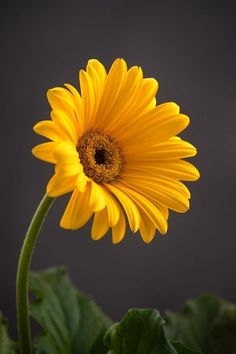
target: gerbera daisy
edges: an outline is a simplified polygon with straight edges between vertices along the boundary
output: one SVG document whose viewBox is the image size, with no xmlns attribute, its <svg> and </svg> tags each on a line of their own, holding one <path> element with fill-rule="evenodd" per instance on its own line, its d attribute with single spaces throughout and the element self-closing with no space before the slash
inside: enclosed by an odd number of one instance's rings
<svg viewBox="0 0 236 354">
<path fill-rule="evenodd" d="M 50 120 L 41 121 L 33 127 L 35 132 L 51 140 L 35 147 L 32 152 L 37 158 L 55 164 L 55 173 L 47 185 L 47 194 L 52 197 L 57 197 L 66 193 L 73 192 L 60 223 L 61 227 L 68 229 L 79 229 L 94 215 L 92 227 L 92 238 L 97 240 L 104 236 L 111 227 L 113 243 L 119 243 L 124 238 L 126 227 L 126 215 L 130 228 L 134 233 L 139 230 L 144 241 L 148 243 L 153 239 L 156 229 L 162 234 L 167 233 L 169 209 L 182 213 L 189 209 L 190 192 L 181 181 L 193 181 L 199 179 L 199 171 L 191 164 L 182 159 L 196 155 L 196 148 L 176 135 L 186 128 L 189 123 L 189 118 L 179 112 L 179 106 L 171 102 L 156 105 L 157 81 L 152 78 L 144 78 L 141 67 L 133 66 L 128 71 L 126 63 L 123 59 L 115 60 L 108 73 L 99 60 L 89 60 L 86 71 L 81 70 L 79 76 L 81 94 L 70 84 L 65 84 L 65 88 L 55 88 L 48 90 L 47 97 L 52 108 Z"/>
</svg>

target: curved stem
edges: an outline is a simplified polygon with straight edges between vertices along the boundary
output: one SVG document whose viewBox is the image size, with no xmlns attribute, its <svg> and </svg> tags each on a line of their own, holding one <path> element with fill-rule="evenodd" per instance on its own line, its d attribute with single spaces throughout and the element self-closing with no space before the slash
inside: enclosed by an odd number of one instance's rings
<svg viewBox="0 0 236 354">
<path fill-rule="evenodd" d="M 37 241 L 38 235 L 47 213 L 54 199 L 46 195 L 45 195 L 42 200 L 37 209 L 33 217 L 25 237 L 21 251 L 18 265 L 17 274 L 16 287 L 17 309 L 18 332 L 20 349 L 20 354 L 32 354 L 32 349 L 30 328 L 29 311 L 29 301 L 28 297 L 29 279 L 30 264 L 36 241 Z"/>
</svg>

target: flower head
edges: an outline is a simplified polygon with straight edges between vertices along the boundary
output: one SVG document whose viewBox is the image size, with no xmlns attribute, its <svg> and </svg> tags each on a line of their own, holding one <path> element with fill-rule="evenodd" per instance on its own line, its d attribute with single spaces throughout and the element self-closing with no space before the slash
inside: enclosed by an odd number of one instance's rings
<svg viewBox="0 0 236 354">
<path fill-rule="evenodd" d="M 169 209 L 182 213 L 189 209 L 190 192 L 181 181 L 193 181 L 199 179 L 199 171 L 191 164 L 182 159 L 196 155 L 195 147 L 176 136 L 189 125 L 189 119 L 185 114 L 180 114 L 178 105 L 172 102 L 156 105 L 157 81 L 151 78 L 143 78 L 142 68 L 135 66 L 128 69 L 124 59 L 116 59 L 108 72 L 98 60 L 89 60 L 86 71 L 81 70 L 79 77 L 81 94 L 70 84 L 65 84 L 65 88 L 55 88 L 48 91 L 47 97 L 52 108 L 50 120 L 41 121 L 33 127 L 35 132 L 51 140 L 33 148 L 33 154 L 40 159 L 55 164 L 55 173 L 47 185 L 48 196 L 54 197 L 73 192 L 60 223 L 61 227 L 68 229 L 79 229 L 94 215 L 92 227 L 92 238 L 96 240 L 102 238 L 111 227 L 113 243 L 119 243 L 124 238 L 126 227 L 126 216 L 132 233 L 139 230 L 144 241 L 148 243 L 153 239 L 156 229 L 163 235 L 167 232 Z"/>
</svg>

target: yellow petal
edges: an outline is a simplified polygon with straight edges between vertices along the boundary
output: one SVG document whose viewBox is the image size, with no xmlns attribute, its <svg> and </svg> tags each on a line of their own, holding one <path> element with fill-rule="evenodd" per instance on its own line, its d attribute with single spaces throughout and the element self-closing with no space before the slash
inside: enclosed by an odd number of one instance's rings
<svg viewBox="0 0 236 354">
<path fill-rule="evenodd" d="M 76 183 L 75 185 L 78 190 L 83 193 L 85 190 L 87 186 L 87 182 L 89 182 L 89 179 L 82 171 L 77 177 L 75 184 Z"/>
<path fill-rule="evenodd" d="M 107 232 L 109 228 L 108 217 L 107 212 L 107 208 L 104 208 L 104 209 L 95 213 L 92 227 L 91 234 L 93 240 L 98 240 L 102 238 Z"/>
<path fill-rule="evenodd" d="M 154 108 L 156 104 L 155 96 L 157 92 L 158 88 L 158 82 L 153 78 L 144 78 L 142 82 L 139 92 L 137 95 L 137 104 L 135 108 L 136 108 L 132 113 L 132 118 L 138 119 L 136 118 L 140 116 Z"/>
<path fill-rule="evenodd" d="M 71 143 L 65 142 L 61 142 L 61 143 L 57 145 L 53 153 L 54 158 L 55 158 L 58 163 L 73 164 L 79 164 L 80 160 L 79 161 L 79 156 L 75 146 L 74 147 Z"/>
<path fill-rule="evenodd" d="M 81 227 L 85 224 L 86 224 L 92 214 L 91 209 L 90 211 L 89 207 L 90 187 L 88 183 L 88 187 L 83 194 L 77 190 L 74 190 L 69 202 L 64 213 L 60 222 L 60 226 L 63 228 L 68 229 L 77 229 Z"/>
<path fill-rule="evenodd" d="M 77 151 L 75 147 L 69 143 L 60 143 L 54 150 L 53 155 L 56 161 L 55 171 L 57 176 L 60 177 L 61 183 L 66 183 L 66 179 L 65 181 L 64 178 L 68 178 L 73 180 L 73 189 L 76 188 L 82 192 L 85 190 L 86 184 L 89 180 L 87 176 L 86 177 L 84 173 L 82 164 L 80 162 Z M 60 186 L 62 189 L 67 187 Z"/>
<path fill-rule="evenodd" d="M 140 233 L 142 238 L 145 243 L 150 243 L 153 239 L 154 238 L 156 229 L 153 223 L 150 219 L 144 212 L 140 211 L 141 216 L 140 221 L 140 228 L 139 226 Z"/>
<path fill-rule="evenodd" d="M 189 122 L 189 118 L 185 115 L 181 114 L 167 117 L 164 119 L 159 119 L 158 115 L 153 117 L 152 118 L 152 113 L 151 111 L 148 117 L 144 117 L 136 122 L 136 124 L 133 124 L 132 129 L 127 130 L 120 139 L 122 143 L 123 148 L 128 147 L 128 149 L 136 148 L 136 152 L 142 151 L 146 146 L 149 147 L 153 145 L 158 144 L 178 134 L 188 126 Z M 139 138 L 139 143 L 137 146 L 137 135 Z"/>
<path fill-rule="evenodd" d="M 56 147 L 57 147 L 57 143 L 55 142 L 48 142 L 35 146 L 32 150 L 32 154 L 36 157 L 44 161 L 56 164 L 56 161 L 53 155 L 53 153 Z"/>
<path fill-rule="evenodd" d="M 147 183 L 148 184 L 153 186 L 153 188 L 161 189 L 165 190 L 168 189 L 168 193 L 174 193 L 179 192 L 184 196 L 189 199 L 190 197 L 190 193 L 188 189 L 184 184 L 179 181 L 174 179 L 167 176 L 152 175 L 147 173 L 140 173 L 140 172 L 135 174 L 133 173 L 123 173 L 123 176 L 122 176 L 125 181 L 129 181 L 130 183 L 134 183 L 134 185 L 140 185 L 141 187 Z"/>
<path fill-rule="evenodd" d="M 134 184 L 133 181 L 122 181 L 122 184 L 124 184 L 131 189 L 133 189 L 138 192 L 140 192 L 148 199 L 152 201 L 153 200 L 162 205 L 170 209 L 181 213 L 185 213 L 189 208 L 189 200 L 183 195 L 180 192 L 162 188 L 152 183 L 147 182 L 142 180 L 143 181 L 139 181 L 139 184 Z"/>
<path fill-rule="evenodd" d="M 76 145 L 78 141 L 78 135 L 77 128 L 65 114 L 60 112 L 60 113 L 53 111 L 51 113 L 51 117 L 58 129 L 58 130 L 63 131 L 64 135 L 65 133 L 66 139 L 67 141 L 71 141 L 74 145 Z"/>
<path fill-rule="evenodd" d="M 150 111 L 154 108 L 156 103 L 155 98 L 156 93 L 158 88 L 158 84 L 157 81 L 151 78 L 142 79 L 138 87 L 137 92 L 135 92 L 135 97 L 133 97 L 133 102 L 130 102 L 129 110 L 128 110 L 121 115 L 118 115 L 119 119 L 116 119 L 116 122 L 111 129 L 112 132 L 114 132 L 116 139 L 120 139 L 127 134 L 127 130 L 133 132 L 133 125 L 136 121 L 144 123 L 144 121 L 141 117 L 146 113 Z M 113 120 L 110 122 L 113 123 Z"/>
<path fill-rule="evenodd" d="M 199 172 L 195 166 L 188 162 L 183 160 L 176 160 L 172 161 L 160 161 L 154 164 L 147 161 L 137 162 L 131 165 L 130 163 L 125 172 L 135 174 L 139 172 L 144 172 L 148 175 L 152 175 L 164 177 L 165 176 L 185 181 L 193 181 L 198 180 L 200 176 Z"/>
<path fill-rule="evenodd" d="M 52 178 L 50 180 L 47 185 L 47 194 L 52 197 L 57 197 L 65 194 L 70 192 L 75 189 L 76 184 L 76 180 L 77 176 L 61 176 L 57 174 L 54 174 Z"/>
<path fill-rule="evenodd" d="M 116 136 L 117 125 L 119 127 L 121 121 L 123 117 L 127 117 L 129 112 L 135 107 L 136 95 L 139 88 L 141 84 L 143 78 L 142 74 L 142 70 L 136 66 L 129 69 L 127 73 L 126 80 L 122 90 L 120 94 L 112 108 L 109 114 L 109 119 L 106 120 L 106 130 L 108 131 L 110 130 Z M 128 119 L 126 123 L 128 123 Z"/>
<path fill-rule="evenodd" d="M 106 79 L 104 91 L 103 95 L 97 115 L 98 118 L 95 123 L 95 127 L 100 129 L 104 128 L 106 120 L 109 119 L 109 115 L 111 110 L 119 96 L 125 84 L 127 72 L 127 67 L 125 61 L 122 59 L 117 59 L 113 63 Z"/>
<path fill-rule="evenodd" d="M 122 207 L 119 207 L 120 211 L 120 217 L 118 222 L 112 228 L 112 241 L 115 245 L 116 244 L 120 242 L 121 242 L 125 235 L 126 227 L 126 222 L 124 214 L 121 208 Z"/>
<path fill-rule="evenodd" d="M 67 163 L 57 163 L 55 167 L 55 173 L 61 176 L 68 176 L 79 175 L 82 171 L 83 173 L 83 166 L 78 162 L 76 163 L 71 163 L 73 164 Z"/>
<path fill-rule="evenodd" d="M 194 181 L 200 178 L 200 174 L 197 168 L 190 163 L 186 161 L 182 160 L 178 160 L 180 161 L 175 161 L 171 162 L 161 163 L 156 166 L 156 172 L 160 175 L 165 175 L 185 181 Z"/>
<path fill-rule="evenodd" d="M 91 211 L 96 212 L 101 210 L 105 208 L 106 204 L 105 196 L 103 187 L 102 187 L 95 182 L 91 181 L 91 189 L 89 203 L 89 207 Z"/>
<path fill-rule="evenodd" d="M 156 106 L 154 112 L 152 112 L 156 115 L 154 116 L 158 115 L 159 120 L 167 119 L 166 118 L 166 117 L 178 115 L 180 110 L 180 107 L 174 102 L 166 102 L 161 104 L 160 104 Z"/>
<path fill-rule="evenodd" d="M 150 191 L 143 188 L 141 190 L 140 186 L 137 187 L 131 183 L 126 182 L 128 181 L 122 180 L 122 184 L 126 186 L 131 189 L 135 190 L 135 191 L 140 193 L 141 192 L 143 196 L 152 202 L 155 207 L 159 210 L 166 221 L 168 220 L 169 215 L 169 211 L 167 207 L 159 202 L 156 197 L 156 196 L 153 195 L 152 190 L 150 193 Z"/>
<path fill-rule="evenodd" d="M 104 83 L 107 76 L 107 73 L 105 68 L 103 64 L 96 59 L 90 59 L 88 62 L 88 67 L 93 67 L 96 71 L 98 75 L 102 85 L 103 82 Z"/>
<path fill-rule="evenodd" d="M 77 122 L 76 111 L 76 106 L 74 100 L 70 91 L 64 88 L 58 87 L 51 89 L 48 90 L 47 95 L 48 100 L 53 110 L 54 111 L 59 114 L 62 113 L 68 117 L 76 127 Z"/>
<path fill-rule="evenodd" d="M 128 188 L 124 185 L 120 183 L 119 184 L 119 188 L 121 188 L 123 192 L 131 198 L 135 203 L 147 216 L 152 222 L 155 226 L 160 232 L 160 233 L 165 234 L 167 231 L 167 223 L 161 212 L 155 207 L 153 203 L 151 203 L 149 199 L 146 198 L 141 194 L 137 192 L 130 188 Z"/>
<path fill-rule="evenodd" d="M 123 207 L 127 216 L 129 222 L 130 228 L 132 232 L 136 232 L 138 230 L 140 222 L 140 215 L 137 207 L 135 204 L 124 192 L 117 188 L 117 184 L 116 186 L 112 184 L 106 184 L 107 188 L 114 194 L 119 201 Z"/>
<path fill-rule="evenodd" d="M 80 70 L 79 78 L 80 82 L 82 101 L 83 105 L 84 117 L 84 122 L 85 128 L 86 130 L 94 113 L 95 104 L 94 89 L 92 81 L 87 72 L 83 70 Z"/>
<path fill-rule="evenodd" d="M 119 205 L 115 199 L 110 193 L 110 192 L 105 189 L 104 190 L 108 215 L 108 220 L 109 226 L 113 227 L 113 226 L 117 224 L 120 216 L 121 207 L 120 209 Z"/>
<path fill-rule="evenodd" d="M 46 121 L 41 121 L 36 124 L 33 128 L 33 129 L 36 133 L 45 137 L 56 142 L 58 142 L 66 140 L 66 137 L 63 131 L 56 126 L 55 122 L 54 122 L 50 120 L 44 120 Z"/>
<path fill-rule="evenodd" d="M 169 211 L 167 207 L 160 204 L 155 200 L 153 198 L 151 201 L 159 210 L 167 222 L 169 215 Z"/>
<path fill-rule="evenodd" d="M 84 131 L 84 111 L 83 106 L 82 99 L 79 93 L 73 86 L 69 84 L 65 84 L 65 87 L 69 90 L 72 95 L 76 117 L 76 124 L 75 126 L 77 127 L 78 133 L 80 136 Z"/>
<path fill-rule="evenodd" d="M 95 60 L 89 60 L 86 70 L 91 83 L 90 96 L 91 94 L 94 101 L 94 104 L 93 111 L 89 119 L 89 121 L 86 121 L 86 129 L 90 129 L 93 128 L 94 124 L 94 120 L 96 117 L 97 112 L 99 108 L 101 100 L 103 95 L 105 84 L 106 77 L 107 75 L 104 67 L 99 61 Z"/>
<path fill-rule="evenodd" d="M 173 137 L 165 142 L 152 146 L 145 148 L 137 153 L 137 149 L 133 146 L 134 147 L 126 147 L 123 152 L 126 158 L 128 164 L 134 164 L 138 161 L 147 161 L 153 163 L 159 161 L 164 161 L 180 159 L 195 156 L 197 152 L 195 147 L 189 143 L 183 140 L 179 139 L 174 139 L 177 137 Z"/>
</svg>

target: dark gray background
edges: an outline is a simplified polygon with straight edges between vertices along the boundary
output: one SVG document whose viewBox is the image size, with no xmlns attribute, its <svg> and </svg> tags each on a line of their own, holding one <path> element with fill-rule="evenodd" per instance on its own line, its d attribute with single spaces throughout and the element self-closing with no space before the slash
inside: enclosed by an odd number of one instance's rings
<svg viewBox="0 0 236 354">
<path fill-rule="evenodd" d="M 97 1 L 47 1 L 10 3 L 1 12 L 1 113 L 1 187 L 0 308 L 9 319 L 11 332 L 15 334 L 15 280 L 17 261 L 24 234 L 34 211 L 45 191 L 46 184 L 53 170 L 52 166 L 35 159 L 31 154 L 31 148 L 43 140 L 32 132 L 32 127 L 37 121 L 48 118 L 50 110 L 46 98 L 47 89 L 67 82 L 77 85 L 78 69 L 84 68 L 89 58 L 99 58 L 108 68 L 115 58 L 123 56 L 129 65 L 142 65 L 146 77 L 156 77 L 160 84 L 158 102 L 176 101 L 191 118 L 191 126 L 181 135 L 199 148 L 199 156 L 193 160 L 202 173 L 200 181 L 191 185 L 192 199 L 191 210 L 186 214 L 170 213 L 169 232 L 164 238 L 157 234 L 150 246 L 143 243 L 139 235 L 128 234 L 121 244 L 113 246 L 109 235 L 97 243 L 90 239 L 90 226 L 75 232 L 60 230 L 58 223 L 68 198 L 62 197 L 56 201 L 43 229 L 33 260 L 32 268 L 36 270 L 55 265 L 67 264 L 74 283 L 83 291 L 90 294 L 114 320 L 119 320 L 129 307 L 156 307 L 163 311 L 168 308 L 175 310 L 180 308 L 186 299 L 199 295 L 202 291 L 211 291 L 236 302 L 235 270 L 236 266 L 235 249 L 236 244 L 235 225 L 235 130 L 236 126 L 235 107 L 235 13 L 232 2 L 198 1 L 122 1 L 102 0 Z"/>
</svg>

